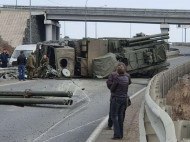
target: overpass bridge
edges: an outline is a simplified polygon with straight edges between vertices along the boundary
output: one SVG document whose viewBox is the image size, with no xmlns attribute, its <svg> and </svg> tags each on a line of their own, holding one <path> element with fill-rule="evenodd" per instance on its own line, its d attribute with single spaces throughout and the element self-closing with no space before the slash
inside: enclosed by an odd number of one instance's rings
<svg viewBox="0 0 190 142">
<path fill-rule="evenodd" d="M 30 10 L 31 8 L 32 14 L 33 15 L 43 15 L 45 16 L 44 23 L 46 26 L 46 33 L 47 33 L 52 36 L 47 36 L 47 34 L 46 35 L 46 40 L 48 40 L 53 39 L 53 35 L 56 35 L 56 30 L 59 34 L 59 30 L 56 29 L 61 27 L 58 22 L 59 21 L 76 21 L 97 22 L 114 22 L 135 23 L 142 23 L 161 24 L 160 29 L 161 27 L 161 32 L 168 32 L 169 30 L 169 24 L 184 24 L 182 25 L 190 24 L 190 10 L 162 9 L 146 9 L 124 8 L 117 8 L 83 7 L 63 7 L 41 6 L 20 6 L 6 5 L 2 5 L 4 6 L 0 8 L 0 10 L 6 9 L 13 10 L 15 9 L 20 10 Z"/>
<path fill-rule="evenodd" d="M 69 21 L 78 21 L 99 22 L 110 22 L 141 23 L 146 23 L 159 24 L 163 23 L 172 24 L 190 24 L 190 10 L 162 9 L 146 9 L 124 8 L 116 8 L 84 7 L 64 7 L 36 6 L 32 6 L 31 9 L 33 14 L 39 14 L 43 12 L 45 13 L 47 21 L 48 20 Z M 8 5 L 4 5 L 1 9 L 23 9 L 28 10 L 31 8 L 28 6 L 16 6 L 18 7 Z"/>
</svg>

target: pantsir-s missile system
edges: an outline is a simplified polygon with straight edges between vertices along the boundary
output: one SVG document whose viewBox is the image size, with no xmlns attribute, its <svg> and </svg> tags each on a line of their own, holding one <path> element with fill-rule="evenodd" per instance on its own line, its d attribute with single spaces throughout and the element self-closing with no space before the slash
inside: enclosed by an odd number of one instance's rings
<svg viewBox="0 0 190 142">
<path fill-rule="evenodd" d="M 86 38 L 78 40 L 73 40 L 68 38 L 58 41 L 54 41 L 42 42 L 37 44 L 37 50 L 36 55 L 37 67 L 39 67 L 39 62 L 42 56 L 45 54 L 49 57 L 50 61 L 50 66 L 58 72 L 58 77 L 64 76 L 65 69 L 70 72 L 71 77 L 75 76 L 92 77 L 104 78 L 114 71 L 119 62 L 124 62 L 127 67 L 127 71 L 131 74 L 149 75 L 150 76 L 154 75 L 157 72 L 164 69 L 165 67 L 169 65 L 166 61 L 167 59 L 166 55 L 166 51 L 169 46 L 165 40 L 169 39 L 168 33 L 152 35 L 146 35 L 141 33 L 132 38 L 102 38 L 96 39 L 90 38 Z"/>
<path fill-rule="evenodd" d="M 114 65 L 116 65 L 118 61 L 123 62 L 125 63 L 127 67 L 127 71 L 131 74 L 140 75 L 146 75 L 151 76 L 158 72 L 162 70 L 167 66 L 170 64 L 166 62 L 167 58 L 166 53 L 166 49 L 168 49 L 168 43 L 164 41 L 168 39 L 169 39 L 168 33 L 164 34 L 160 34 L 152 35 L 147 36 L 141 33 L 142 34 L 137 34 L 137 36 L 133 38 L 129 39 L 108 39 L 109 45 L 108 51 L 113 54 L 108 54 L 102 57 L 99 57 L 93 60 L 93 66 L 94 76 L 99 77 L 106 77 L 113 69 L 108 66 Z M 116 58 L 116 60 L 114 59 L 112 58 Z M 108 60 L 105 62 L 103 61 Z"/>
</svg>

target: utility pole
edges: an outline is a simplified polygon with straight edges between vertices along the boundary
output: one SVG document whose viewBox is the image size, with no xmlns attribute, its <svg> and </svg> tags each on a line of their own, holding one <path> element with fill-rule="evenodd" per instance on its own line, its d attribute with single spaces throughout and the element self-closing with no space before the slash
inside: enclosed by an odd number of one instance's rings
<svg viewBox="0 0 190 142">
<path fill-rule="evenodd" d="M 30 1 L 30 44 L 32 44 L 32 32 L 31 29 L 32 31 L 31 24 L 31 19 L 32 21 L 31 14 L 31 0 Z"/>
<path fill-rule="evenodd" d="M 86 19 L 87 13 L 87 4 L 88 0 L 86 0 L 85 7 L 85 38 L 87 38 L 87 23 Z"/>
<path fill-rule="evenodd" d="M 187 28 L 185 28 L 185 44 L 186 42 L 186 32 Z"/>
<path fill-rule="evenodd" d="M 66 24 L 64 20 L 64 39 L 66 35 Z"/>
<path fill-rule="evenodd" d="M 96 21 L 95 24 L 95 38 L 98 38 L 98 26 L 97 28 L 98 23 Z M 105 6 L 100 6 L 103 7 L 107 7 L 107 5 L 103 5 Z"/>
<path fill-rule="evenodd" d="M 130 24 L 130 39 L 131 37 L 131 22 Z"/>
<path fill-rule="evenodd" d="M 95 22 L 95 38 L 97 38 L 97 22 Z"/>
<path fill-rule="evenodd" d="M 183 26 L 182 29 L 182 43 L 183 41 L 183 35 L 184 37 L 183 32 Z"/>
</svg>

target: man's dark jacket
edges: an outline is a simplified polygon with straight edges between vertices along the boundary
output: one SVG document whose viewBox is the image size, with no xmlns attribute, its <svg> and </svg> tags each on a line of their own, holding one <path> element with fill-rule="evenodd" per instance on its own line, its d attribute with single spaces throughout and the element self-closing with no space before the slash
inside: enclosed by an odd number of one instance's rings
<svg viewBox="0 0 190 142">
<path fill-rule="evenodd" d="M 113 83 L 110 89 L 112 93 L 112 97 L 116 97 L 127 98 L 128 94 L 128 87 L 130 82 L 129 77 L 124 74 L 123 75 L 119 75 L 117 76 L 113 79 Z"/>
<path fill-rule="evenodd" d="M 1 61 L 4 65 L 6 63 L 7 65 L 8 62 L 9 54 L 5 53 L 2 53 L 0 56 Z"/>
<path fill-rule="evenodd" d="M 23 53 L 23 55 L 19 55 L 17 59 L 17 64 L 20 65 L 26 65 L 26 57 Z"/>
</svg>

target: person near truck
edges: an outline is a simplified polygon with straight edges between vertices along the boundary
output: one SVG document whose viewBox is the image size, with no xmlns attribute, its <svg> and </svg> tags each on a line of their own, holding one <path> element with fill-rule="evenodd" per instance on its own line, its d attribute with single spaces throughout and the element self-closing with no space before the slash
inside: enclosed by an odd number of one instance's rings
<svg viewBox="0 0 190 142">
<path fill-rule="evenodd" d="M 20 51 L 20 54 L 17 58 L 18 69 L 19 75 L 19 80 L 20 82 L 22 78 L 24 82 L 25 80 L 25 70 L 26 60 L 26 56 L 25 56 L 23 51 Z"/>
<path fill-rule="evenodd" d="M 28 79 L 33 79 L 33 77 L 35 69 L 35 62 L 34 53 L 33 52 L 27 57 L 26 66 L 27 71 L 28 75 Z"/>
<path fill-rule="evenodd" d="M 45 77 L 44 73 L 45 74 L 46 73 L 47 65 L 49 65 L 49 57 L 48 59 L 47 55 L 43 55 L 42 59 L 40 61 L 40 67 L 38 72 L 38 76 L 41 78 Z"/>
<path fill-rule="evenodd" d="M 126 102 L 128 95 L 128 90 L 129 82 L 130 84 L 129 78 L 125 73 L 126 70 L 125 70 L 124 66 L 119 66 L 118 65 L 117 70 L 118 75 L 113 79 L 113 83 L 110 89 L 112 93 L 111 100 L 111 118 L 113 122 L 114 134 L 113 138 L 111 139 L 122 139 L 123 137 L 123 127 L 124 117 L 126 109 L 127 102 Z"/>
<path fill-rule="evenodd" d="M 110 89 L 113 83 L 113 79 L 120 74 L 117 73 L 117 69 L 119 66 L 123 66 L 125 69 L 125 74 L 129 79 L 129 86 L 131 83 L 131 79 L 130 75 L 126 72 L 126 65 L 122 62 L 120 62 L 116 68 L 116 71 L 112 72 L 108 77 L 108 80 L 106 82 L 108 89 Z M 107 129 L 110 130 L 111 130 L 112 126 L 113 126 L 113 122 L 111 118 L 111 101 L 112 93 L 111 91 L 110 102 L 110 108 L 109 112 L 108 125 Z M 124 116 L 125 118 L 125 114 L 124 112 Z"/>
<path fill-rule="evenodd" d="M 5 49 L 3 49 L 3 52 L 0 56 L 0 60 L 1 66 L 2 68 L 6 68 L 7 66 L 9 55 L 7 50 Z"/>
</svg>

